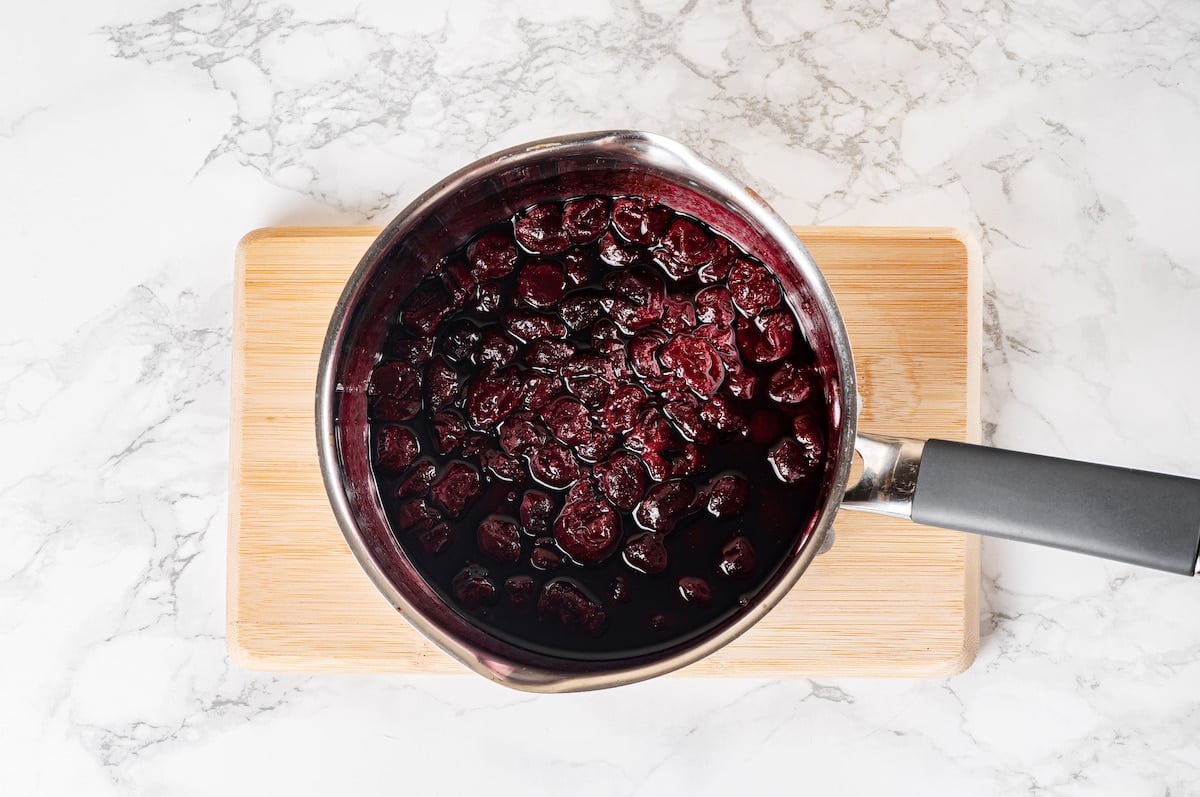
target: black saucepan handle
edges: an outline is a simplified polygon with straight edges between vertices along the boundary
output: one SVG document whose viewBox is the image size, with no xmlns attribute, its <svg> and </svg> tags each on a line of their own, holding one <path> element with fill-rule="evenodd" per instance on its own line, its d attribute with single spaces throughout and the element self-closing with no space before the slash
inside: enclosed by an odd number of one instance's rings
<svg viewBox="0 0 1200 797">
<path fill-rule="evenodd" d="M 924 445 L 912 499 L 912 520 L 924 524 L 1045 545 L 1180 574 L 1195 575 L 1200 536 L 1200 480 L 1164 474 L 1080 462 L 939 440 L 929 440 Z"/>
</svg>

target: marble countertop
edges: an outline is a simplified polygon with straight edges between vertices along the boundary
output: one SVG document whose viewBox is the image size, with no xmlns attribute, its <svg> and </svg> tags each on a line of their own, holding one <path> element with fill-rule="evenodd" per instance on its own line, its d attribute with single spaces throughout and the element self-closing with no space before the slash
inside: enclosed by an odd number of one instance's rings
<svg viewBox="0 0 1200 797">
<path fill-rule="evenodd" d="M 534 793 L 556 779 L 577 795 L 773 793 L 792 783 L 810 794 L 970 795 L 1052 794 L 1183 795 L 1200 783 L 1200 583 L 1073 555 L 989 540 L 984 544 L 980 656 L 968 673 L 946 680 L 662 680 L 604 693 L 533 698 L 469 677 L 276 676 L 243 672 L 227 658 L 223 630 L 233 246 L 244 232 L 263 225 L 381 223 L 441 175 L 498 147 L 564 131 L 637 126 L 681 139 L 757 189 L 794 223 L 959 225 L 980 241 L 985 272 L 983 438 L 996 445 L 1200 476 L 1200 237 L 1200 6 L 1185 2 L 849 2 L 663 0 L 563 2 L 302 0 L 286 5 L 250 0 L 14 3 L 0 38 L 0 240 L 0 650 L 0 791 L 11 795 L 126 794 Z"/>
</svg>

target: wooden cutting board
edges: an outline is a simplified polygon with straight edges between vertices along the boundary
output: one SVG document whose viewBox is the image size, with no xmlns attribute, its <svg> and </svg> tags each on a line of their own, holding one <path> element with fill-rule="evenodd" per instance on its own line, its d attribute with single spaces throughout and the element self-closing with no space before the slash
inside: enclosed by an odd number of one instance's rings
<svg viewBox="0 0 1200 797">
<path fill-rule="evenodd" d="M 331 311 L 348 275 L 378 231 L 373 228 L 265 228 L 246 235 L 238 248 L 234 323 L 227 634 L 230 652 L 242 666 L 255 670 L 422 673 L 467 673 L 466 669 L 424 640 L 386 602 L 359 567 L 332 516 L 319 473 L 314 434 L 314 389 L 318 355 Z M 682 672 L 689 675 L 788 676 L 942 676 L 963 670 L 973 661 L 978 645 L 978 538 L 888 518 L 842 511 L 836 520 L 834 547 L 817 559 L 793 591 L 770 615 L 733 644 Z M 858 367 L 863 407 L 859 428 L 876 433 L 972 440 L 978 428 L 979 284 L 973 250 L 956 231 L 938 228 L 796 228 L 829 280 L 848 325 Z"/>
</svg>

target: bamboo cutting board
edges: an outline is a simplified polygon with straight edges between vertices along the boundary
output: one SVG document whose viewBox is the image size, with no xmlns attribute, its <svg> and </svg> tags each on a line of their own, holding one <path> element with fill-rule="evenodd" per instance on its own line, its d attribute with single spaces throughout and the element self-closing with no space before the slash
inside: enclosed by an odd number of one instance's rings
<svg viewBox="0 0 1200 797">
<path fill-rule="evenodd" d="M 422 673 L 464 673 L 468 671 L 420 637 L 375 589 L 350 552 L 327 504 L 316 455 L 313 412 L 316 365 L 328 320 L 344 282 L 377 232 L 375 228 L 266 228 L 247 235 L 238 248 L 234 330 L 227 636 L 230 652 L 243 667 L 260 670 Z M 978 645 L 978 538 L 883 517 L 843 512 L 837 517 L 833 549 L 818 557 L 794 590 L 770 615 L 733 644 L 685 670 L 685 674 L 756 676 L 940 676 L 962 671 L 972 662 Z M 849 328 L 864 399 L 859 428 L 876 433 L 972 440 L 978 428 L 979 287 L 972 249 L 956 231 L 937 228 L 796 228 L 832 286 Z"/>
</svg>

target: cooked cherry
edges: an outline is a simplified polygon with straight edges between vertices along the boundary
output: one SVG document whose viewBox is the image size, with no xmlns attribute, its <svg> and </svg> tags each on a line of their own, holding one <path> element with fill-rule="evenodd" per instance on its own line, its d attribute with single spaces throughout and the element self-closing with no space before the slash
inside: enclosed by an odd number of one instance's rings
<svg viewBox="0 0 1200 797">
<path fill-rule="evenodd" d="M 477 350 L 481 337 L 479 327 L 468 319 L 460 319 L 448 327 L 441 339 L 443 351 L 451 358 L 457 360 L 465 360 L 471 358 Z"/>
<path fill-rule="evenodd" d="M 522 527 L 526 533 L 532 536 L 544 536 L 550 529 L 550 525 L 553 519 L 553 501 L 547 493 L 539 490 L 529 490 L 524 494 L 520 507 L 520 519 Z"/>
<path fill-rule="evenodd" d="M 565 274 L 570 285 L 575 286 L 583 285 L 589 278 L 589 264 L 593 259 L 578 250 L 566 252 L 562 257 Z"/>
<path fill-rule="evenodd" d="M 587 438 L 591 428 L 591 417 L 586 407 L 577 399 L 567 396 L 563 396 L 553 400 L 542 409 L 542 416 L 547 428 L 553 435 L 568 446 L 579 443 Z"/>
<path fill-rule="evenodd" d="M 578 479 L 580 472 L 578 464 L 568 449 L 554 442 L 547 442 L 533 453 L 530 459 L 530 469 L 533 476 L 541 483 L 554 489 L 563 489 L 571 485 Z"/>
<path fill-rule="evenodd" d="M 603 429 L 592 427 L 584 434 L 583 439 L 574 445 L 573 450 L 579 459 L 590 464 L 594 464 L 605 458 L 613 449 L 617 441 L 615 436 Z"/>
<path fill-rule="evenodd" d="M 710 260 L 698 268 L 697 275 L 702 283 L 709 284 L 722 281 L 726 279 L 733 263 L 738 257 L 738 250 L 724 238 L 717 237 L 713 242 L 710 252 Z"/>
<path fill-rule="evenodd" d="M 372 410 L 372 417 L 380 420 L 405 421 L 412 419 L 419 412 L 421 405 L 421 382 L 419 374 L 413 366 L 405 362 L 393 361 L 377 366 L 372 373 L 367 389 L 368 396 L 373 397 Z"/>
<path fill-rule="evenodd" d="M 409 297 L 401 319 L 411 331 L 430 336 L 440 323 L 454 310 L 452 298 L 441 279 L 430 277 L 420 283 Z"/>
<path fill-rule="evenodd" d="M 538 309 L 549 307 L 557 302 L 563 297 L 567 286 L 566 277 L 562 266 L 553 261 L 538 260 L 529 263 L 522 270 L 517 289 L 518 298 L 525 303 Z"/>
<path fill-rule="evenodd" d="M 713 324 L 705 324 L 697 327 L 692 334 L 708 343 L 723 361 L 727 374 L 740 373 L 745 365 L 740 356 L 734 330 L 732 328 Z"/>
<path fill-rule="evenodd" d="M 518 371 L 510 367 L 497 369 L 489 367 L 471 383 L 466 406 L 468 420 L 476 429 L 485 430 L 493 429 L 521 404 L 523 387 Z"/>
<path fill-rule="evenodd" d="M 725 385 L 731 396 L 740 399 L 749 400 L 755 396 L 757 380 L 753 374 L 744 373 L 727 374 Z"/>
<path fill-rule="evenodd" d="M 560 319 L 534 312 L 520 311 L 515 311 L 508 314 L 505 323 L 510 333 L 517 338 L 525 342 L 547 337 L 565 338 L 568 331 L 565 323 Z"/>
<path fill-rule="evenodd" d="M 704 444 L 711 442 L 713 438 L 713 430 L 703 421 L 701 405 L 691 395 L 683 395 L 678 400 L 667 403 L 662 410 L 671 421 L 682 437 L 686 440 Z"/>
<path fill-rule="evenodd" d="M 796 404 L 805 401 L 812 393 L 817 382 L 817 377 L 810 371 L 791 362 L 786 362 L 768 379 L 767 394 L 775 401 L 786 404 Z"/>
<path fill-rule="evenodd" d="M 650 574 L 660 573 L 666 570 L 668 566 L 668 555 L 660 535 L 652 532 L 647 532 L 632 538 L 623 550 L 624 561 L 632 568 L 640 572 Z"/>
<path fill-rule="evenodd" d="M 578 630 L 593 636 L 598 635 L 603 629 L 606 619 L 606 614 L 598 601 L 590 597 L 578 585 L 562 579 L 556 579 L 544 586 L 538 601 L 538 615 L 546 619 L 557 619 L 565 629 Z"/>
<path fill-rule="evenodd" d="M 600 258 L 605 264 L 615 267 L 622 267 L 631 265 L 640 259 L 640 249 L 634 245 L 626 242 L 612 232 L 608 232 L 600 239 L 598 250 Z"/>
<path fill-rule="evenodd" d="M 658 409 L 649 408 L 642 411 L 639 415 L 633 430 L 626 438 L 626 446 L 634 452 L 644 453 L 661 451 L 672 443 L 672 431 L 670 425 Z"/>
<path fill-rule="evenodd" d="M 565 341 L 551 338 L 544 338 L 533 341 L 529 346 L 527 352 L 527 362 L 533 367 L 553 372 L 568 362 L 577 352 L 576 348 L 571 344 Z"/>
<path fill-rule="evenodd" d="M 496 561 L 514 563 L 520 559 L 521 551 L 520 534 L 516 523 L 510 518 L 498 515 L 491 515 L 482 521 L 478 529 L 478 543 L 481 551 Z"/>
<path fill-rule="evenodd" d="M 668 296 L 664 301 L 664 306 L 661 327 L 667 334 L 674 335 L 689 331 L 695 328 L 697 321 L 696 308 L 692 301 L 686 298 L 674 296 Z"/>
<path fill-rule="evenodd" d="M 701 422 L 721 433 L 740 433 L 746 431 L 746 424 L 744 419 L 740 414 L 733 401 L 722 396 L 717 395 L 710 398 L 702 404 L 700 415 Z"/>
<path fill-rule="evenodd" d="M 558 546 L 576 562 L 583 564 L 594 564 L 602 561 L 614 552 L 620 541 L 621 529 L 620 519 L 612 508 L 604 501 L 586 500 L 572 501 L 568 500 L 555 523 L 554 536 Z"/>
<path fill-rule="evenodd" d="M 498 285 L 492 284 L 481 284 L 478 289 L 478 297 L 476 302 L 475 309 L 480 312 L 486 314 L 491 314 L 503 306 L 503 296 Z"/>
<path fill-rule="evenodd" d="M 608 226 L 609 220 L 608 201 L 600 197 L 590 197 L 566 202 L 562 208 L 563 226 L 571 241 L 577 244 L 590 242 L 596 240 Z"/>
<path fill-rule="evenodd" d="M 476 362 L 482 366 L 490 365 L 499 366 L 507 365 L 512 363 L 519 349 L 518 344 L 501 329 L 493 327 L 484 331 L 481 335 L 481 339 L 476 354 Z"/>
<path fill-rule="evenodd" d="M 399 531 L 406 532 L 432 527 L 435 523 L 441 520 L 441 515 L 422 498 L 405 500 L 397 504 L 394 518 Z"/>
<path fill-rule="evenodd" d="M 450 404 L 457 395 L 460 387 L 458 372 L 440 355 L 436 355 L 429 362 L 427 366 L 426 378 L 427 400 L 430 407 L 436 411 Z"/>
<path fill-rule="evenodd" d="M 456 461 L 450 463 L 442 474 L 432 485 L 431 494 L 436 501 L 452 515 L 459 515 L 478 494 L 480 490 L 480 479 L 479 472 L 466 462 Z"/>
<path fill-rule="evenodd" d="M 651 615 L 648 621 L 648 627 L 651 632 L 657 636 L 667 636 L 675 631 L 677 624 L 673 616 L 668 613 L 662 612 L 658 612 Z"/>
<path fill-rule="evenodd" d="M 678 590 L 680 597 L 685 604 L 702 607 L 707 606 L 712 602 L 712 590 L 705 579 L 697 577 L 683 577 L 678 580 Z"/>
<path fill-rule="evenodd" d="M 698 266 L 709 261 L 712 255 L 713 239 L 697 222 L 684 218 L 680 218 L 672 222 L 663 238 L 661 247 L 656 258 L 672 278 L 678 280 L 683 279 L 695 273 Z"/>
<path fill-rule="evenodd" d="M 672 371 L 694 392 L 703 399 L 714 395 L 722 383 L 725 375 L 725 368 L 721 359 L 711 345 L 704 339 L 689 335 L 678 335 L 665 343 L 660 350 L 660 359 L 664 366 Z"/>
<path fill-rule="evenodd" d="M 563 564 L 562 556 L 556 551 L 548 547 L 540 545 L 534 548 L 531 554 L 531 565 L 538 570 L 549 571 L 559 569 Z"/>
<path fill-rule="evenodd" d="M 525 606 L 532 605 L 535 595 L 536 583 L 530 575 L 514 575 L 505 580 L 504 586 L 510 602 L 515 606 Z"/>
<path fill-rule="evenodd" d="M 481 235 L 468 249 L 468 260 L 474 269 L 479 280 L 496 279 L 504 277 L 513 271 L 519 259 L 519 251 L 513 240 L 498 230 Z"/>
<path fill-rule="evenodd" d="M 646 401 L 647 397 L 645 392 L 640 388 L 634 385 L 624 385 L 616 390 L 606 403 L 603 409 L 603 427 L 611 434 L 626 432 L 632 429 L 639 411 Z"/>
<path fill-rule="evenodd" d="M 497 596 L 497 590 L 486 569 L 475 565 L 469 565 L 461 570 L 454 578 L 452 582 L 452 590 L 456 599 L 464 606 L 469 609 L 481 608 L 495 603 Z"/>
<path fill-rule="evenodd" d="M 737 536 L 723 546 L 718 564 L 718 569 L 721 574 L 733 578 L 745 578 L 753 573 L 756 562 L 755 552 L 752 544 L 745 536 Z"/>
<path fill-rule="evenodd" d="M 775 362 L 785 357 L 792 350 L 795 326 L 791 314 L 785 311 L 769 311 L 761 314 L 755 321 L 759 334 L 752 359 L 756 362 L 764 363 Z"/>
<path fill-rule="evenodd" d="M 419 443 L 411 430 L 402 426 L 389 425 L 382 427 L 377 447 L 377 460 L 382 467 L 391 470 L 400 470 L 408 466 L 416 457 L 419 452 Z"/>
<path fill-rule="evenodd" d="M 818 423 L 812 416 L 799 415 L 793 419 L 793 429 L 796 440 L 802 446 L 810 469 L 815 468 L 822 458 L 824 451 L 824 439 Z"/>
<path fill-rule="evenodd" d="M 794 439 L 786 438 L 770 449 L 768 456 L 769 461 L 779 479 L 785 482 L 795 482 L 804 478 L 811 470 L 810 461 L 804 448 Z"/>
<path fill-rule="evenodd" d="M 481 460 L 485 471 L 495 478 L 507 482 L 523 482 L 527 480 L 528 475 L 523 463 L 494 449 L 486 449 L 481 454 Z"/>
<path fill-rule="evenodd" d="M 566 298 L 558 307 L 559 314 L 570 330 L 575 331 L 586 328 L 599 318 L 601 313 L 601 306 L 599 297 L 588 295 L 579 295 Z"/>
<path fill-rule="evenodd" d="M 626 334 L 631 334 L 658 321 L 663 315 L 665 291 L 661 278 L 645 268 L 632 268 L 613 275 L 608 281 L 607 287 L 611 291 L 613 298 L 602 300 L 602 307 L 606 308 L 612 318 Z"/>
<path fill-rule="evenodd" d="M 602 355 L 586 353 L 576 355 L 560 369 L 566 389 L 591 407 L 597 407 L 608 398 L 611 393 L 615 377 L 612 363 Z"/>
<path fill-rule="evenodd" d="M 646 468 L 639 458 L 628 452 L 622 451 L 616 453 L 606 461 L 596 464 L 594 469 L 599 490 L 619 509 L 626 512 L 632 511 L 644 495 L 647 481 Z"/>
<path fill-rule="evenodd" d="M 625 238 L 631 242 L 650 245 L 657 244 L 672 216 L 668 208 L 641 197 L 616 199 L 613 204 L 612 221 L 614 228 Z"/>
<path fill-rule="evenodd" d="M 614 380 L 614 384 L 622 382 L 630 378 L 633 372 L 626 355 L 627 347 L 624 342 L 616 340 L 602 340 L 595 344 L 597 353 L 606 359 L 611 367 Z"/>
<path fill-rule="evenodd" d="M 417 537 L 422 548 L 429 556 L 435 556 L 443 552 L 451 542 L 452 530 L 447 523 L 442 522 L 418 532 Z"/>
<path fill-rule="evenodd" d="M 562 392 L 562 381 L 556 376 L 532 371 L 528 371 L 521 375 L 522 383 L 522 405 L 529 410 L 539 410 L 553 398 Z"/>
<path fill-rule="evenodd" d="M 564 251 L 571 242 L 567 232 L 563 227 L 563 210 L 558 204 L 547 203 L 532 207 L 518 217 L 515 223 L 515 236 L 518 242 L 528 250 L 537 254 L 554 254 Z"/>
<path fill-rule="evenodd" d="M 781 301 L 781 291 L 778 283 L 763 265 L 746 259 L 738 259 L 731 268 L 728 278 L 729 288 L 735 304 L 746 316 L 754 317 L 766 309 L 776 307 Z"/>
<path fill-rule="evenodd" d="M 696 493 L 695 487 L 688 481 L 677 479 L 653 486 L 635 510 L 635 517 L 639 525 L 652 531 L 663 532 L 669 531 L 689 510 Z"/>
<path fill-rule="evenodd" d="M 396 493 L 397 497 L 421 496 L 428 492 L 437 474 L 437 466 L 431 459 L 423 459 L 411 466 L 408 473 L 399 484 Z"/>
<path fill-rule="evenodd" d="M 446 410 L 436 414 L 433 419 L 434 435 L 434 446 L 438 453 L 444 456 L 453 453 L 463 442 L 466 437 L 467 431 L 466 422 L 456 410 Z"/>
<path fill-rule="evenodd" d="M 750 493 L 750 485 L 746 479 L 738 475 L 728 474 L 715 479 L 708 488 L 707 508 L 710 513 L 719 518 L 729 517 L 743 512 L 746 508 Z"/>
<path fill-rule="evenodd" d="M 695 301 L 696 317 L 700 323 L 727 326 L 731 324 L 735 318 L 732 297 L 728 289 L 720 285 L 715 285 L 703 289 L 697 293 Z"/>
<path fill-rule="evenodd" d="M 704 471 L 707 466 L 707 461 L 702 447 L 691 442 L 687 442 L 682 447 L 680 451 L 671 462 L 671 478 L 682 478 L 696 475 Z"/>
<path fill-rule="evenodd" d="M 457 309 L 461 309 L 476 292 L 478 288 L 478 280 L 476 276 L 464 261 L 455 258 L 444 261 L 441 265 L 443 282 L 451 299 L 452 306 Z"/>
<path fill-rule="evenodd" d="M 660 331 L 654 330 L 648 330 L 639 333 L 632 337 L 628 344 L 631 364 L 635 373 L 641 377 L 658 379 L 663 376 L 662 365 L 659 360 L 659 352 L 668 337 Z"/>
<path fill-rule="evenodd" d="M 385 349 L 386 353 L 417 367 L 424 365 L 432 354 L 434 339 L 430 337 L 422 336 L 411 337 L 406 335 L 398 335 L 389 341 Z"/>
<path fill-rule="evenodd" d="M 499 442 L 502 449 L 507 453 L 513 456 L 523 456 L 546 442 L 546 434 L 544 428 L 527 413 L 513 415 L 504 421 L 500 428 L 499 435 Z"/>
<path fill-rule="evenodd" d="M 472 458 L 480 456 L 490 449 L 491 439 L 486 435 L 472 432 L 468 432 L 463 441 L 460 452 L 464 458 Z"/>
</svg>

